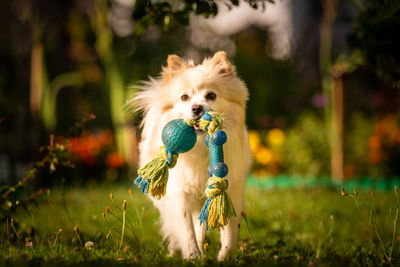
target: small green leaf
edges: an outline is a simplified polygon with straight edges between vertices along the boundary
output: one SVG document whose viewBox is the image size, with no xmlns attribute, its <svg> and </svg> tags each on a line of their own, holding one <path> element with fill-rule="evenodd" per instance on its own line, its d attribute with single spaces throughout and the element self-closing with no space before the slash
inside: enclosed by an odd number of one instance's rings
<svg viewBox="0 0 400 267">
<path fill-rule="evenodd" d="M 0 187 L 0 192 L 2 192 L 6 190 L 11 186 L 8 185 L 4 185 Z"/>
<path fill-rule="evenodd" d="M 392 1 L 386 1 L 381 8 L 378 13 L 378 16 L 377 21 L 379 21 L 387 19 L 393 16 L 400 8 L 400 1 L 396 1 L 390 0 Z"/>
</svg>

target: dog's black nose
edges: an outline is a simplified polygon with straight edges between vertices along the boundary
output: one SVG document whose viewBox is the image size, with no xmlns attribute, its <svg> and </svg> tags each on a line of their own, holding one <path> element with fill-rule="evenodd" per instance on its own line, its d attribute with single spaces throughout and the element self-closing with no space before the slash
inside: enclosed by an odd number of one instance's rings
<svg viewBox="0 0 400 267">
<path fill-rule="evenodd" d="M 204 110 L 202 105 L 193 105 L 192 108 L 192 113 L 195 115 L 200 115 L 203 111 Z"/>
</svg>

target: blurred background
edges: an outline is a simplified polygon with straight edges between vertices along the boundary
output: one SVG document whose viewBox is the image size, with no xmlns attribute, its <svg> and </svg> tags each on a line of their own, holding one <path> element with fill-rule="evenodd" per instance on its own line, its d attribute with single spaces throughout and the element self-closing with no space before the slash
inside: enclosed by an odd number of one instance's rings
<svg viewBox="0 0 400 267">
<path fill-rule="evenodd" d="M 400 26 L 400 4 L 396 1 L 370 0 L 344 0 L 304 1 L 286 0 L 264 1 L 249 0 L 245 1 L 174 0 L 168 1 L 124 0 L 85 0 L 61 1 L 39 0 L 2 0 L 0 4 L 0 167 L 0 184 L 7 185 L 30 182 L 36 187 L 50 187 L 55 184 L 76 185 L 90 185 L 105 181 L 129 183 L 135 175 L 138 157 L 137 144 L 140 139 L 140 115 L 132 112 L 133 107 L 125 104 L 135 93 L 134 83 L 158 75 L 169 54 L 177 54 L 184 58 L 192 58 L 197 62 L 219 50 L 225 50 L 237 68 L 239 76 L 247 83 L 250 93 L 247 116 L 254 161 L 249 183 L 264 185 L 276 181 L 285 184 L 301 183 L 308 179 L 321 184 L 338 184 L 348 181 L 363 181 L 367 184 L 380 184 L 382 188 L 391 187 L 400 175 L 400 91 L 400 44 L 397 37 Z M 2 186 L 3 196 L 10 189 Z"/>
</svg>

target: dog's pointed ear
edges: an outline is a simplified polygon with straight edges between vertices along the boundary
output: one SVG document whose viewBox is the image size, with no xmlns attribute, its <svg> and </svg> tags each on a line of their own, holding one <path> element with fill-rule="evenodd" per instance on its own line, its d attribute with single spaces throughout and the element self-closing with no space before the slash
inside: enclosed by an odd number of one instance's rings
<svg viewBox="0 0 400 267">
<path fill-rule="evenodd" d="M 179 56 L 175 55 L 169 55 L 167 61 L 167 66 L 164 73 L 164 78 L 166 82 L 182 72 L 187 69 L 187 65 L 186 64 Z"/>
<path fill-rule="evenodd" d="M 229 60 L 228 59 L 226 53 L 223 51 L 218 51 L 220 52 L 216 52 L 211 60 L 212 65 L 214 69 L 218 72 L 219 75 L 224 76 L 232 76 L 233 74 L 233 67 Z"/>
</svg>

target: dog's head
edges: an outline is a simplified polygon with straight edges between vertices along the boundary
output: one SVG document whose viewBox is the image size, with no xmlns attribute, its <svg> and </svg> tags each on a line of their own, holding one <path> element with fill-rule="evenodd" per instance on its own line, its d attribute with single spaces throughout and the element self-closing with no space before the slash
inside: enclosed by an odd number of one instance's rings
<svg viewBox="0 0 400 267">
<path fill-rule="evenodd" d="M 156 106 L 160 108 L 161 114 L 168 116 L 170 119 L 179 118 L 191 118 L 196 119 L 202 116 L 206 111 L 214 111 L 223 113 L 226 119 L 232 118 L 236 122 L 239 118 L 244 120 L 244 112 L 248 95 L 247 89 L 243 82 L 237 77 L 235 68 L 228 60 L 225 52 L 218 52 L 211 58 L 206 58 L 200 65 L 194 65 L 192 61 L 185 61 L 176 55 L 170 55 L 167 61 L 167 65 L 162 72 L 161 79 L 149 83 L 142 87 L 142 92 L 138 94 L 139 109 L 148 110 L 152 107 Z"/>
</svg>

